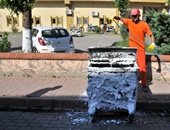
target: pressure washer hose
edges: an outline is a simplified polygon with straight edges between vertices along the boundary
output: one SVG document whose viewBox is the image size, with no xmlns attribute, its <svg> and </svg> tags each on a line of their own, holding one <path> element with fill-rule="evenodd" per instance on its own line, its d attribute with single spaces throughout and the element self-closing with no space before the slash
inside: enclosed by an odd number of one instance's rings
<svg viewBox="0 0 170 130">
<path fill-rule="evenodd" d="M 113 20 L 118 27 L 119 28 L 121 29 L 129 35 L 130 35 L 138 41 L 143 43 L 144 45 L 145 43 L 133 35 L 131 34 L 126 30 L 119 25 L 118 24 L 115 20 L 114 18 Z M 168 72 L 169 71 L 170 73 L 170 70 L 165 63 L 164 61 L 163 63 L 163 61 L 160 57 L 156 51 L 157 50 L 153 50 L 154 54 L 158 57 L 162 64 L 164 65 Z"/>
</svg>

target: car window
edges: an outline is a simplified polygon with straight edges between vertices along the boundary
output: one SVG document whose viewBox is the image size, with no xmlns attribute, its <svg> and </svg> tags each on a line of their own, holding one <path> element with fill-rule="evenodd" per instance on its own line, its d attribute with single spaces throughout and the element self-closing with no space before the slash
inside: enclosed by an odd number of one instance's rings
<svg viewBox="0 0 170 130">
<path fill-rule="evenodd" d="M 46 38 L 57 38 L 58 37 L 55 31 L 50 29 L 51 30 L 43 30 L 42 32 L 42 36 Z"/>
<path fill-rule="evenodd" d="M 67 30 L 65 29 L 54 29 L 58 37 L 65 37 L 69 36 L 69 34 Z"/>
<path fill-rule="evenodd" d="M 38 30 L 36 29 L 32 29 L 32 37 L 36 37 L 38 33 Z"/>
</svg>

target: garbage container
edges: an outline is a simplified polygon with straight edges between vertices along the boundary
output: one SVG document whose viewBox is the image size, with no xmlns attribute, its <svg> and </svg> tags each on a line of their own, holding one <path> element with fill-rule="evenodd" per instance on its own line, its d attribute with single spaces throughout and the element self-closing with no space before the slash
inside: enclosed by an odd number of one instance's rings
<svg viewBox="0 0 170 130">
<path fill-rule="evenodd" d="M 104 112 L 107 112 L 115 110 L 127 110 L 129 116 L 129 122 L 133 122 L 134 115 L 136 108 L 137 93 L 138 83 L 138 67 L 136 61 L 136 54 L 137 50 L 136 48 L 118 47 L 106 47 L 108 48 L 100 47 L 92 47 L 88 49 L 90 57 L 87 69 L 88 71 L 88 82 L 87 86 L 88 104 L 88 114 L 89 112 L 91 122 L 95 122 L 95 117 L 97 114 L 97 110 L 104 110 Z"/>
</svg>

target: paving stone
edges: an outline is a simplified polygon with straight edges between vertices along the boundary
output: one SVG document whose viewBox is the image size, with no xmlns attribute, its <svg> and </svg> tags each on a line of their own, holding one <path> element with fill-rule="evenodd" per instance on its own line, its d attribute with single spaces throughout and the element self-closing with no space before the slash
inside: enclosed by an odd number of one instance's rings
<svg viewBox="0 0 170 130">
<path fill-rule="evenodd" d="M 65 110 L 86 110 L 88 109 L 87 102 L 88 98 L 86 94 L 83 94 L 86 92 L 87 82 L 87 78 L 44 78 L 32 77 L 28 78 L 20 77 L 0 77 L 0 82 L 4 84 L 0 84 L 0 107 L 1 111 L 4 107 L 5 111 L 8 108 L 13 109 L 11 108 L 29 110 L 33 109 L 38 111 L 39 110 Z M 139 83 L 138 90 L 137 104 L 136 109 L 139 110 L 152 109 L 156 110 L 156 109 L 160 110 L 169 109 L 170 107 L 170 92 L 166 91 L 166 94 L 165 92 L 166 88 L 170 87 L 170 83 L 169 82 L 161 81 L 152 81 L 152 83 L 149 87 L 150 91 L 146 93 L 143 92 Z M 64 87 L 58 89 L 51 92 L 50 96 L 45 96 L 48 91 L 43 92 L 40 96 L 38 90 L 39 92 L 43 90 L 48 89 L 49 86 L 53 86 L 56 85 L 54 86 L 61 85 Z M 31 93 L 30 92 L 35 94 L 34 97 L 25 96 Z M 18 91 L 13 91 L 13 88 L 17 89 Z M 36 81 L 37 82 L 33 82 L 31 81 Z M 39 96 L 35 96 L 38 94 Z M 159 85 L 159 87 L 156 86 Z"/>
</svg>

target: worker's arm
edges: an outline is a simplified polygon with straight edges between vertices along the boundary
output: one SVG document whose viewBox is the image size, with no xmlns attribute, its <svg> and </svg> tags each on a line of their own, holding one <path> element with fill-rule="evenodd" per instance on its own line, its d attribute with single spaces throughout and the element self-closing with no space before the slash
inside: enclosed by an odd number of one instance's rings
<svg viewBox="0 0 170 130">
<path fill-rule="evenodd" d="M 151 41 L 153 43 L 155 43 L 155 39 L 153 35 L 154 34 L 150 35 Z"/>
<path fill-rule="evenodd" d="M 154 50 L 155 46 L 156 46 L 155 43 L 155 39 L 153 35 L 154 34 L 150 35 L 151 41 L 152 43 L 149 45 L 148 49 L 150 50 Z"/>
<path fill-rule="evenodd" d="M 126 18 L 121 17 L 117 16 L 114 16 L 115 21 L 116 20 L 119 20 L 123 22 L 123 25 L 124 23 L 127 27 L 128 21 L 128 19 Z"/>
<path fill-rule="evenodd" d="M 117 20 L 122 20 L 121 17 L 117 16 L 114 16 L 114 19 Z"/>
</svg>

